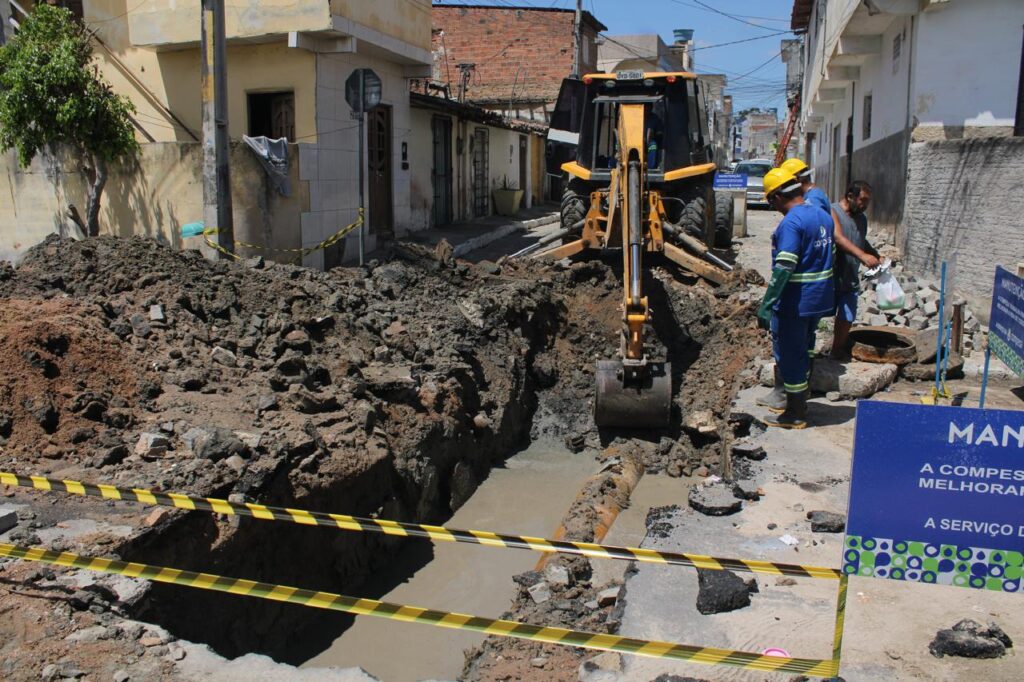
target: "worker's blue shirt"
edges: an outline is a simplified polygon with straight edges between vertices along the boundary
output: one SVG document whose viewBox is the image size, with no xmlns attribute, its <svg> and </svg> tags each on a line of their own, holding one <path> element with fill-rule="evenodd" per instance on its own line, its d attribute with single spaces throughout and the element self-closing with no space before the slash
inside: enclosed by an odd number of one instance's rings
<svg viewBox="0 0 1024 682">
<path fill-rule="evenodd" d="M 816 186 L 805 192 L 804 197 L 805 202 L 816 206 L 822 209 L 827 214 L 831 216 L 832 209 L 829 198 L 823 190 Z"/>
<path fill-rule="evenodd" d="M 832 217 L 816 206 L 806 203 L 795 205 L 781 221 L 772 236 L 772 252 L 773 266 L 784 262 L 796 265 L 793 272 L 774 308 L 780 316 L 818 316 L 831 314 L 834 304 L 833 262 L 834 258 L 833 225 Z"/>
</svg>

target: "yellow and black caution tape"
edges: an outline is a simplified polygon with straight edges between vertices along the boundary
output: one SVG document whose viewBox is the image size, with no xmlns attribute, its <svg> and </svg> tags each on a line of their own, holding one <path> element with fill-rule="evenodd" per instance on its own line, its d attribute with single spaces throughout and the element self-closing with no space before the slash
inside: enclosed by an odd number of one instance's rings
<svg viewBox="0 0 1024 682">
<path fill-rule="evenodd" d="M 715 570 L 729 570 L 762 574 L 838 580 L 842 577 L 841 571 L 831 568 L 752 560 L 721 558 L 696 554 L 671 552 L 495 533 L 486 531 L 449 529 L 444 527 L 269 506 L 252 503 L 236 503 L 221 499 L 116 487 L 34 476 L 26 476 L 0 471 L 0 484 L 13 485 L 43 490 L 120 500 L 232 515 L 246 516 L 266 521 L 277 521 L 314 526 L 325 526 L 344 530 L 381 533 L 394 536 L 427 538 L 438 541 L 457 542 L 497 547 L 524 549 L 545 553 L 564 553 L 599 558 L 685 566 Z"/>
<path fill-rule="evenodd" d="M 352 231 L 362 225 L 364 221 L 364 208 L 359 208 L 356 220 L 315 246 L 303 248 L 274 248 L 242 241 L 235 239 L 234 244 L 238 246 L 267 252 L 288 253 L 294 253 L 300 258 L 319 250 L 328 248 L 342 239 Z M 212 227 L 203 229 L 202 236 L 207 245 L 221 253 L 237 260 L 242 258 L 216 243 L 210 237 L 218 234 L 218 228 Z"/>
<path fill-rule="evenodd" d="M 845 573 L 840 580 L 837 602 L 835 627 L 834 631 L 833 654 L 833 660 L 836 661 L 837 675 L 838 673 L 838 665 L 840 660 L 844 627 L 848 585 L 848 577 Z"/>
<path fill-rule="evenodd" d="M 715 665 L 725 665 L 763 671 L 798 673 L 811 676 L 830 677 L 837 674 L 838 664 L 832 660 L 769 656 L 755 653 L 679 644 L 535 625 L 509 620 L 486 618 L 272 584 L 99 557 L 93 557 L 0 543 L 0 556 L 149 580 L 318 608 L 454 629 L 475 631 L 487 634 L 564 645 Z"/>
</svg>

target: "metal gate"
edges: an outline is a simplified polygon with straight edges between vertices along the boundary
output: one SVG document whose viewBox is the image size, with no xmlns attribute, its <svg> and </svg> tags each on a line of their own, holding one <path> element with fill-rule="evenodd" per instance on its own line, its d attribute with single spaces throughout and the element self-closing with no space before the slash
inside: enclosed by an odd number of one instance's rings
<svg viewBox="0 0 1024 682">
<path fill-rule="evenodd" d="M 392 163 L 392 127 L 391 106 L 379 105 L 368 112 L 367 147 L 368 188 L 369 194 L 369 231 L 384 240 L 390 239 L 393 232 Z"/>
<path fill-rule="evenodd" d="M 473 166 L 473 217 L 484 217 L 489 214 L 490 204 L 489 179 L 489 137 L 487 128 L 475 128 L 473 138 L 472 160 Z"/>
<path fill-rule="evenodd" d="M 445 225 L 452 221 L 452 179 L 451 138 L 452 126 L 451 119 L 442 117 L 435 117 L 432 121 L 433 143 L 433 161 L 432 176 L 433 198 L 433 222 L 434 226 Z"/>
</svg>

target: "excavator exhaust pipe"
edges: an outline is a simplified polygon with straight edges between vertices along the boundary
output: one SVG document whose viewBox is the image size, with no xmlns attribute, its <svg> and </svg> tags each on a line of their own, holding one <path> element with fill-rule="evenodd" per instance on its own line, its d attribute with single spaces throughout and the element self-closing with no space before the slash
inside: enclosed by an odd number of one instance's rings
<svg viewBox="0 0 1024 682">
<path fill-rule="evenodd" d="M 645 428 L 665 428 L 669 425 L 671 413 L 671 363 L 648 363 L 638 367 L 628 367 L 620 360 L 598 360 L 596 367 L 596 396 L 594 406 L 594 417 L 596 425 L 600 427 Z"/>
</svg>

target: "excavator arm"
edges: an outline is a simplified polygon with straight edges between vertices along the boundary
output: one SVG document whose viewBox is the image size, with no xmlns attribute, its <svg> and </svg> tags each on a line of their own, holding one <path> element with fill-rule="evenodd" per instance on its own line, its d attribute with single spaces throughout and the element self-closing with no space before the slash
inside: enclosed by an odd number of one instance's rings
<svg viewBox="0 0 1024 682">
<path fill-rule="evenodd" d="M 623 257 L 623 341 L 619 360 L 605 360 L 597 362 L 597 391 L 594 414 L 596 423 L 601 426 L 644 427 L 663 427 L 668 425 L 671 405 L 671 378 L 668 363 L 654 362 L 648 355 L 645 343 L 645 330 L 650 321 L 648 300 L 643 291 L 643 254 L 656 242 L 661 243 L 660 227 L 645 218 L 650 211 L 644 199 L 645 175 L 644 105 L 640 103 L 625 103 L 620 106 L 617 127 L 618 154 L 616 194 L 609 197 L 609 205 L 619 205 L 619 227 Z M 656 226 L 658 235 L 651 234 Z"/>
</svg>

